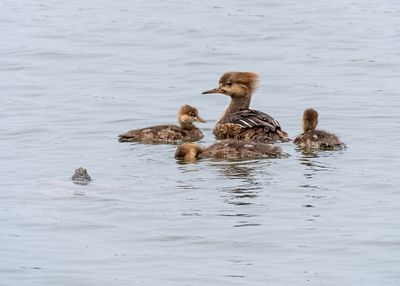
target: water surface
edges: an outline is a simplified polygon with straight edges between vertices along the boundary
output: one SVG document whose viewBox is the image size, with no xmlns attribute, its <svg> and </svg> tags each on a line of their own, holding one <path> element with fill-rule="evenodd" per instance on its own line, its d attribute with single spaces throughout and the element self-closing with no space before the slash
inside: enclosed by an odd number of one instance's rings
<svg viewBox="0 0 400 286">
<path fill-rule="evenodd" d="M 210 2 L 168 1 L 4 1 L 0 2 L 0 103 L 1 107 L 0 174 L 0 285 L 400 285 L 399 175 L 400 80 L 400 8 L 397 1 L 214 1 Z M 300 118 L 304 108 L 313 107 L 320 111 L 320 128 L 336 132 L 349 146 L 346 151 L 302 154 L 289 143 L 280 145 L 291 157 L 287 159 L 236 162 L 204 160 L 194 164 L 179 164 L 173 159 L 175 145 L 119 144 L 115 138 L 123 131 L 159 123 L 174 123 L 177 110 L 181 104 L 193 104 L 209 122 L 200 126 L 205 131 L 204 146 L 215 141 L 210 131 L 229 100 L 223 95 L 200 95 L 202 91 L 215 87 L 221 74 L 229 70 L 254 71 L 260 75 L 261 83 L 251 105 L 277 118 L 285 130 L 293 137 L 300 132 Z M 85 187 L 73 185 L 69 179 L 75 168 L 85 166 L 95 181 Z"/>
</svg>

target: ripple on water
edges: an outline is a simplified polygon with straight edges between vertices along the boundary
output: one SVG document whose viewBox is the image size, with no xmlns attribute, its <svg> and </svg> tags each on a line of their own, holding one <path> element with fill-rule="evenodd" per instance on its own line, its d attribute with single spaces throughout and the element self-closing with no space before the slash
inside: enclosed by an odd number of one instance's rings
<svg viewBox="0 0 400 286">
<path fill-rule="evenodd" d="M 2 43 L 0 47 L 0 86 L 1 123 L 0 158 L 1 283 L 6 285 L 295 285 L 399 285 L 398 194 L 400 160 L 398 155 L 400 90 L 397 34 L 400 29 L 400 12 L 396 1 L 305 1 L 245 1 L 206 3 L 173 1 L 139 1 L 116 1 L 30 2 L 2 1 L 0 12 Z M 300 117 L 305 108 L 313 107 L 320 111 L 320 127 L 339 135 L 348 146 L 344 151 L 303 153 L 289 143 L 279 144 L 290 157 L 277 160 L 224 161 L 204 160 L 184 165 L 174 159 L 175 145 L 119 144 L 116 135 L 128 130 L 157 124 L 176 123 L 176 111 L 183 104 L 195 105 L 207 122 L 201 127 L 205 134 L 201 144 L 208 145 L 214 142 L 212 129 L 227 104 L 228 98 L 222 95 L 201 96 L 202 91 L 215 87 L 221 74 L 231 70 L 253 71 L 260 74 L 260 85 L 253 97 L 252 107 L 274 115 L 292 138 L 301 131 Z M 86 186 L 76 186 L 69 180 L 73 170 L 82 164 L 94 179 Z"/>
</svg>

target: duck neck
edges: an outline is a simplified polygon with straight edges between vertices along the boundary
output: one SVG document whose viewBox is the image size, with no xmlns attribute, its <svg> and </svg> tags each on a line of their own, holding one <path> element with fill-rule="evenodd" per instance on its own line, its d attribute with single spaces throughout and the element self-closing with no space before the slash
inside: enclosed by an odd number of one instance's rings
<svg viewBox="0 0 400 286">
<path fill-rule="evenodd" d="M 196 146 L 196 149 L 192 151 L 191 157 L 194 159 L 201 158 L 201 153 L 202 155 L 203 150 L 200 146 Z"/>
<path fill-rule="evenodd" d="M 192 123 L 187 123 L 180 121 L 179 124 L 182 130 L 191 131 L 195 129 L 197 129 L 197 127 Z"/>
<path fill-rule="evenodd" d="M 231 100 L 228 106 L 224 112 L 220 120 L 219 121 L 223 120 L 225 117 L 231 114 L 242 110 L 246 110 L 249 109 L 250 106 L 251 96 L 249 96 L 245 97 L 235 98 L 231 97 Z"/>
</svg>

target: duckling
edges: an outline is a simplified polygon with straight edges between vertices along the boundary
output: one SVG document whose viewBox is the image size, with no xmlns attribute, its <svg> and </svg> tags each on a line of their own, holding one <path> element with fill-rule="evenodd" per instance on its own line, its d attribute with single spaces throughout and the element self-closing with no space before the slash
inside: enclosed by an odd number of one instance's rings
<svg viewBox="0 0 400 286">
<path fill-rule="evenodd" d="M 249 109 L 252 95 L 256 88 L 258 81 L 258 75 L 250 72 L 228 72 L 223 74 L 219 81 L 219 87 L 201 93 L 206 94 L 219 93 L 227 95 L 231 97 L 230 103 L 214 127 L 213 132 L 217 139 L 234 139 L 249 140 L 262 143 L 285 142 L 290 141 L 287 133 L 282 130 L 279 122 L 269 115 L 260 111 Z"/>
<path fill-rule="evenodd" d="M 206 148 L 203 148 L 197 144 L 189 143 L 185 143 L 178 146 L 175 154 L 175 158 L 190 161 L 203 158 L 224 159 L 245 159 L 268 158 L 276 158 L 285 157 L 286 154 L 283 154 L 280 147 L 262 143 L 243 140 L 230 139 L 215 143 Z"/>
<path fill-rule="evenodd" d="M 336 135 L 320 130 L 316 129 L 318 122 L 318 113 L 315 109 L 309 108 L 304 111 L 303 117 L 302 121 L 303 133 L 298 135 L 294 140 L 295 144 L 304 149 L 316 149 L 335 150 L 339 150 L 345 148 L 345 144 L 339 140 L 339 139 Z"/>
<path fill-rule="evenodd" d="M 119 135 L 119 142 L 132 142 L 155 143 L 169 143 L 188 142 L 197 141 L 203 138 L 203 133 L 192 122 L 207 122 L 200 117 L 197 109 L 189 105 L 183 105 L 180 109 L 178 115 L 179 126 L 173 125 L 159 125 L 136 130 L 132 130 Z"/>
</svg>

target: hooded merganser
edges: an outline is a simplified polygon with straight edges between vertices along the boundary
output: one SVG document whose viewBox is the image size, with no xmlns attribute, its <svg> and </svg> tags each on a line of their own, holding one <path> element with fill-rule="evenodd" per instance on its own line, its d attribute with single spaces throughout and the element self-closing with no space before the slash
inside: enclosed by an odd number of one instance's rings
<svg viewBox="0 0 400 286">
<path fill-rule="evenodd" d="M 337 150 L 345 148 L 345 144 L 339 140 L 339 139 L 336 135 L 320 130 L 316 129 L 318 122 L 318 112 L 314 109 L 310 108 L 305 110 L 304 112 L 302 121 L 303 133 L 298 135 L 294 140 L 295 144 L 304 149 L 316 149 Z"/>
<path fill-rule="evenodd" d="M 197 141 L 203 138 L 203 133 L 192 122 L 207 122 L 200 117 L 196 108 L 188 105 L 185 105 L 180 108 L 178 115 L 178 121 L 180 126 L 172 125 L 161 125 L 144 128 L 136 130 L 132 130 L 119 135 L 119 142 L 133 142 L 156 143 L 169 143 L 188 142 Z"/>
<path fill-rule="evenodd" d="M 219 87 L 202 93 L 203 94 L 219 93 L 227 95 L 231 97 L 231 102 L 213 129 L 213 133 L 217 139 L 239 139 L 265 143 L 270 143 L 279 141 L 284 142 L 290 141 L 286 132 L 282 131 L 279 122 L 269 115 L 260 111 L 249 109 L 252 94 L 255 90 L 258 82 L 258 75 L 250 72 L 227 72 L 219 79 Z"/>
<path fill-rule="evenodd" d="M 275 158 L 284 157 L 285 155 L 278 146 L 273 146 L 268 144 L 243 140 L 236 140 L 232 139 L 230 140 L 226 140 L 213 144 L 207 148 L 203 148 L 197 144 L 189 143 L 184 143 L 177 147 L 175 155 L 175 158 L 190 161 L 203 158 L 226 159 L 245 159 L 268 158 Z"/>
</svg>

